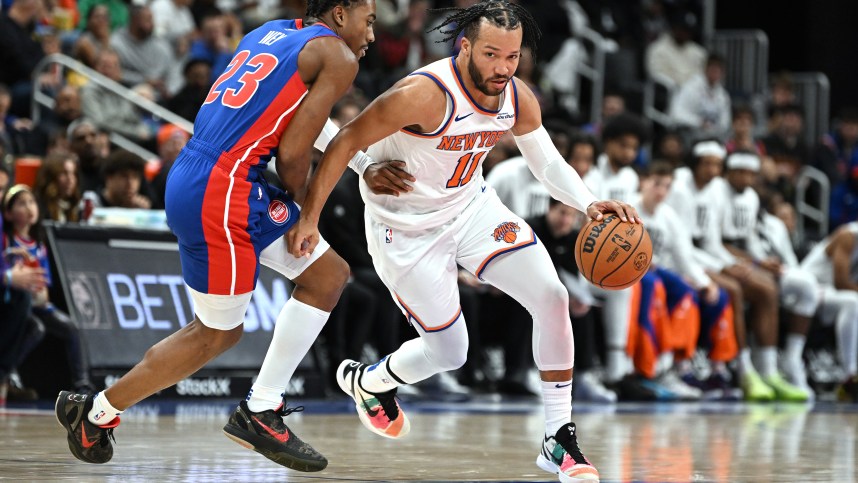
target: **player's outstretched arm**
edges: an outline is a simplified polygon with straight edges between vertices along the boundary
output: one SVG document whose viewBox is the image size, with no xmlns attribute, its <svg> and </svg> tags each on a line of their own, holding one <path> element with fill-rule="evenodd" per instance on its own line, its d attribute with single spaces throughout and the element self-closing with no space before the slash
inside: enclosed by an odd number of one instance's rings
<svg viewBox="0 0 858 483">
<path fill-rule="evenodd" d="M 290 251 L 296 257 L 305 256 L 312 252 L 319 240 L 317 225 L 319 214 L 331 191 L 345 169 L 349 161 L 361 147 L 373 144 L 405 127 L 413 126 L 424 130 L 439 125 L 443 119 L 445 107 L 445 94 L 429 79 L 422 76 L 410 76 L 400 81 L 374 101 L 358 116 L 342 128 L 328 146 L 311 181 L 298 223 L 287 234 L 287 240 Z"/>
<path fill-rule="evenodd" d="M 518 110 L 516 122 L 512 130 L 517 145 L 533 174 L 546 188 L 553 197 L 585 213 L 594 220 L 600 220 L 606 212 L 616 212 L 622 220 L 637 223 L 642 222 L 634 207 L 626 203 L 614 200 L 599 201 L 585 185 L 578 174 L 566 161 L 553 144 L 547 132 L 542 125 L 541 111 L 535 96 L 527 85 L 513 78 L 518 94 Z"/>
<path fill-rule="evenodd" d="M 414 182 L 415 178 L 405 170 L 405 162 L 396 160 L 374 160 L 360 150 L 349 162 L 349 167 L 362 177 L 373 194 L 399 196 L 399 194 L 414 190 L 408 182 Z M 314 144 L 315 148 L 324 153 L 331 141 L 340 130 L 332 120 L 328 119 Z"/>
<path fill-rule="evenodd" d="M 307 182 L 313 145 L 326 123 L 334 105 L 349 89 L 358 71 L 358 60 L 342 40 L 332 37 L 322 37 L 309 42 L 302 51 L 298 60 L 298 72 L 305 84 L 309 86 L 306 96 L 297 109 L 283 135 L 279 146 L 276 166 L 279 178 L 291 195 L 300 200 Z"/>
</svg>

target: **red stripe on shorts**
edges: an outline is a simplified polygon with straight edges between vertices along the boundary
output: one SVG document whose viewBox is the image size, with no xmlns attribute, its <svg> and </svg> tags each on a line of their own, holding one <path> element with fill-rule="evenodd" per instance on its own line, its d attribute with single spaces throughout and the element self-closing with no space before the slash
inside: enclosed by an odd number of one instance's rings
<svg viewBox="0 0 858 483">
<path fill-rule="evenodd" d="M 249 234 L 247 222 L 249 211 L 248 199 L 252 184 L 241 177 L 230 177 L 229 173 L 219 167 L 212 170 L 205 192 L 202 211 L 202 221 L 204 236 L 208 249 L 208 294 L 230 295 L 252 292 L 256 269 L 256 253 Z M 226 161 L 223 155 L 218 163 L 222 166 Z"/>
</svg>

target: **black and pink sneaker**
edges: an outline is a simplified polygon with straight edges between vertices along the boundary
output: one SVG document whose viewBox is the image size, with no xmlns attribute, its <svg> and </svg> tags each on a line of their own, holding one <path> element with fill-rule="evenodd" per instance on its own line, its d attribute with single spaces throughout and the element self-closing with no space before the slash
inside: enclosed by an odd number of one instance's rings
<svg viewBox="0 0 858 483">
<path fill-rule="evenodd" d="M 567 483 L 598 482 L 600 478 L 597 470 L 581 452 L 578 446 L 575 423 L 571 422 L 559 428 L 555 436 L 545 436 L 543 443 L 542 450 L 536 461 L 537 466 L 546 471 L 558 475 L 560 482 Z"/>
</svg>

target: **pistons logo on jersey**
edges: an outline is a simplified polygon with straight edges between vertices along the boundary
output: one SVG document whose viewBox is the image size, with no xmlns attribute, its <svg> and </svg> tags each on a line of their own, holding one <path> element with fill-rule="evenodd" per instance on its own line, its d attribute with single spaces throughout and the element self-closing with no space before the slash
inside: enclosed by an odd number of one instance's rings
<svg viewBox="0 0 858 483">
<path fill-rule="evenodd" d="M 517 233 L 521 230 L 517 222 L 503 222 L 496 227 L 493 232 L 493 237 L 496 242 L 504 241 L 510 244 L 514 243 L 517 238 Z"/>
<path fill-rule="evenodd" d="M 278 224 L 282 224 L 286 222 L 289 217 L 289 208 L 283 201 L 279 200 L 272 200 L 269 205 L 268 210 L 268 214 L 270 218 L 274 223 Z"/>
</svg>

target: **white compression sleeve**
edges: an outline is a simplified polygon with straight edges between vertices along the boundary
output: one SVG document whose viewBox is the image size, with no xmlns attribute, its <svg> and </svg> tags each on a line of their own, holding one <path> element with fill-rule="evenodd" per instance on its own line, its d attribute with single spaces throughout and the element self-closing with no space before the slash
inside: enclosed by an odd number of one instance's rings
<svg viewBox="0 0 858 483">
<path fill-rule="evenodd" d="M 323 153 L 330 142 L 336 135 L 340 129 L 328 118 L 320 134 L 314 142 L 314 147 Z M 349 167 L 355 171 L 358 175 L 362 176 L 367 167 L 373 163 L 372 158 L 362 151 L 358 151 L 355 155 L 349 162 Z"/>
<path fill-rule="evenodd" d="M 578 174 L 565 160 L 554 145 L 548 133 L 542 125 L 539 128 L 527 134 L 513 137 L 534 176 L 542 183 L 554 198 L 585 213 L 588 206 L 597 200 L 594 194 L 587 188 Z"/>
</svg>

